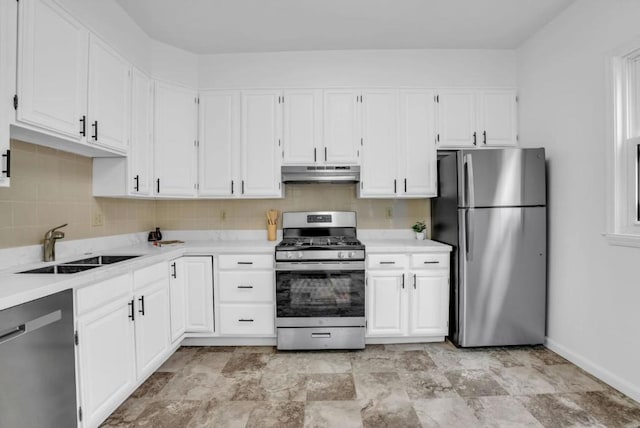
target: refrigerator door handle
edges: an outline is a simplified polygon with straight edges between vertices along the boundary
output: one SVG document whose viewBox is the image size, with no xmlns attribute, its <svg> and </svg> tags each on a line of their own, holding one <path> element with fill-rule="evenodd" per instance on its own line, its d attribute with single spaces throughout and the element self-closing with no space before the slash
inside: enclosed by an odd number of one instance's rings
<svg viewBox="0 0 640 428">
<path fill-rule="evenodd" d="M 472 158 L 472 154 L 464 154 L 465 180 L 465 194 L 466 202 L 467 206 L 472 208 L 475 207 L 474 186 L 474 179 Z"/>
<path fill-rule="evenodd" d="M 465 209 L 465 223 L 464 227 L 465 233 L 465 252 L 467 261 L 473 261 L 473 253 L 472 251 L 474 243 L 473 213 L 474 209 Z"/>
</svg>

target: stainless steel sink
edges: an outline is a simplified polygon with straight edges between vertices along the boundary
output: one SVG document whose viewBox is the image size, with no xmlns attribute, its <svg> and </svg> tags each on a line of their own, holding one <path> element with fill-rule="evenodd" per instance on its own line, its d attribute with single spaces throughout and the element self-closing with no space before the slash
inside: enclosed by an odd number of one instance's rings
<svg viewBox="0 0 640 428">
<path fill-rule="evenodd" d="M 105 265 L 117 263 L 135 258 L 140 257 L 140 255 L 102 255 L 73 261 L 62 264 L 65 265 Z"/>
<path fill-rule="evenodd" d="M 135 258 L 140 257 L 140 255 L 101 255 L 77 260 L 61 264 L 18 272 L 21 274 L 72 274 L 85 271 L 107 265 L 125 261 Z"/>
<path fill-rule="evenodd" d="M 85 271 L 99 267 L 101 265 L 73 265 L 65 264 L 63 265 L 57 265 L 40 268 L 19 272 L 17 273 L 24 274 L 72 274 Z"/>
</svg>

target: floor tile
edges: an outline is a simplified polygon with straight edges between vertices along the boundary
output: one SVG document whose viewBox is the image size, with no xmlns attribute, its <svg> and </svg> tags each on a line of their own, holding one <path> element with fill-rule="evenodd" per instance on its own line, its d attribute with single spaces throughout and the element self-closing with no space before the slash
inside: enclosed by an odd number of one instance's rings
<svg viewBox="0 0 640 428">
<path fill-rule="evenodd" d="M 352 400 L 356 399 L 356 393 L 353 376 L 352 374 L 311 374 L 307 376 L 306 390 L 307 388 L 307 401 Z"/>
<path fill-rule="evenodd" d="M 384 350 L 393 352 L 412 351 L 425 351 L 425 344 L 421 343 L 408 343 L 406 344 L 390 344 L 384 345 Z"/>
<path fill-rule="evenodd" d="M 258 372 L 247 372 L 234 377 L 234 385 L 233 387 L 235 391 L 230 401 L 263 401 L 267 400 L 267 393 L 261 384 L 262 373 Z"/>
<path fill-rule="evenodd" d="M 484 370 L 461 370 L 459 371 L 453 371 L 445 372 L 444 374 L 458 394 L 463 397 L 495 396 L 496 395 L 509 395 L 507 391 L 498 383 L 490 373 Z"/>
<path fill-rule="evenodd" d="M 579 392 L 600 391 L 606 388 L 603 384 L 594 379 L 581 369 L 571 364 L 560 364 L 556 365 L 548 365 L 539 369 L 547 381 L 555 388 L 556 392 Z"/>
<path fill-rule="evenodd" d="M 393 355 L 394 363 L 398 371 L 424 371 L 436 368 L 436 366 L 429 354 L 424 351 L 406 351 L 398 352 Z"/>
<path fill-rule="evenodd" d="M 569 398 L 596 418 L 598 421 L 607 426 L 616 427 L 640 427 L 640 404 L 613 390 L 603 391 L 567 394 Z"/>
<path fill-rule="evenodd" d="M 220 402 L 213 400 L 207 402 L 203 402 L 200 407 L 196 412 L 186 428 L 244 428 L 248 422 L 251 411 L 259 404 L 253 401 Z"/>
<path fill-rule="evenodd" d="M 267 354 L 249 353 L 234 353 L 222 369 L 222 373 L 249 372 L 259 371 L 265 368 L 271 356 Z"/>
<path fill-rule="evenodd" d="M 425 348 L 427 352 L 438 368 L 444 371 L 455 370 L 470 370 L 481 369 L 500 368 L 504 367 L 500 361 L 493 357 L 490 350 L 479 350 L 459 349 L 452 346 L 437 346 L 434 344 Z"/>
<path fill-rule="evenodd" d="M 165 386 L 175 375 L 174 373 L 170 372 L 154 372 L 130 397 L 137 398 L 152 398 L 158 394 Z"/>
<path fill-rule="evenodd" d="M 411 400 L 451 397 L 459 397 L 458 393 L 456 392 L 451 384 L 444 374 L 436 370 L 421 372 L 409 372 L 399 373 L 400 379 L 406 392 Z"/>
<path fill-rule="evenodd" d="M 276 353 L 276 348 L 273 346 L 237 346 L 234 351 L 236 353 L 254 353 L 271 354 Z"/>
<path fill-rule="evenodd" d="M 176 374 L 166 386 L 157 394 L 159 398 L 173 400 L 209 400 L 214 398 L 215 388 L 214 388 L 220 375 L 216 374 L 202 372 L 198 373 L 189 373 L 189 367 Z"/>
<path fill-rule="evenodd" d="M 301 402 L 263 402 L 256 406 L 251 412 L 246 425 L 247 428 L 267 428 L 271 427 L 278 428 L 295 428 L 304 426 L 305 404 Z"/>
<path fill-rule="evenodd" d="M 166 372 L 174 372 L 182 370 L 194 357 L 198 351 L 199 348 L 195 347 L 180 347 L 157 371 Z"/>
<path fill-rule="evenodd" d="M 395 372 L 397 369 L 395 353 L 387 352 L 376 352 L 374 353 L 363 353 L 354 355 L 351 362 L 354 372 Z"/>
<path fill-rule="evenodd" d="M 499 428 L 542 428 L 541 424 L 516 398 L 507 396 L 496 396 L 494 397 L 485 397 L 471 398 L 466 400 L 468 406 L 484 427 Z"/>
<path fill-rule="evenodd" d="M 422 426 L 416 412 L 410 402 L 387 400 L 378 401 L 376 400 L 369 400 L 366 405 L 362 408 L 361 415 L 363 426 L 367 428 L 390 427 L 416 428 Z"/>
<path fill-rule="evenodd" d="M 510 367 L 502 369 L 492 369 L 491 372 L 499 384 L 512 395 L 520 395 L 537 394 L 552 393 L 556 392 L 555 388 L 547 381 L 541 372 L 531 367 Z"/>
<path fill-rule="evenodd" d="M 307 375 L 299 373 L 281 373 L 265 371 L 262 377 L 260 384 L 261 388 L 265 391 L 266 400 L 271 401 L 306 401 L 306 394 Z"/>
<path fill-rule="evenodd" d="M 120 406 L 118 408 L 101 427 L 104 428 L 123 428 L 132 426 L 134 422 L 147 407 L 152 402 L 148 399 L 130 398 Z"/>
<path fill-rule="evenodd" d="M 358 399 L 389 400 L 408 401 L 409 398 L 403 384 L 400 379 L 398 373 L 390 372 L 382 373 L 355 373 L 353 375 Z"/>
<path fill-rule="evenodd" d="M 524 406 L 543 426 L 548 428 L 565 427 L 604 427 L 595 418 L 564 394 L 540 394 L 542 395 L 522 396 L 516 397 Z"/>
<path fill-rule="evenodd" d="M 480 426 L 480 422 L 474 415 L 463 399 L 458 397 L 452 398 L 441 398 L 425 400 L 416 400 L 412 402 L 415 411 L 423 427 L 428 428 L 467 428 Z"/>
<path fill-rule="evenodd" d="M 183 400 L 160 400 L 151 402 L 135 421 L 135 427 L 164 428 L 170 428 L 181 427 L 187 425 L 193 417 L 201 404 L 199 401 Z"/>
<path fill-rule="evenodd" d="M 190 372 L 195 373 L 207 372 L 208 373 L 220 373 L 227 363 L 235 355 L 230 352 L 214 352 L 198 351 L 189 362 L 187 366 Z"/>
<path fill-rule="evenodd" d="M 308 428 L 333 428 L 337 427 L 344 428 L 357 428 L 362 427 L 361 411 L 364 405 L 361 401 L 314 401 L 306 403 L 305 411 L 304 426 Z"/>
</svg>

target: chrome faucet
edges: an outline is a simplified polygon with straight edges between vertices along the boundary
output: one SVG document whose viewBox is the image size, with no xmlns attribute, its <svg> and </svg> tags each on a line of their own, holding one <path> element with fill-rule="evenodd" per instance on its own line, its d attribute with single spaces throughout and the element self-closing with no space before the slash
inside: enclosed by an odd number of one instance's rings
<svg viewBox="0 0 640 428">
<path fill-rule="evenodd" d="M 55 246 L 56 240 L 65 238 L 65 233 L 57 230 L 64 227 L 68 224 L 64 224 L 57 227 L 51 229 L 46 232 L 44 236 L 44 261 L 47 262 L 51 261 L 55 261 Z"/>
</svg>

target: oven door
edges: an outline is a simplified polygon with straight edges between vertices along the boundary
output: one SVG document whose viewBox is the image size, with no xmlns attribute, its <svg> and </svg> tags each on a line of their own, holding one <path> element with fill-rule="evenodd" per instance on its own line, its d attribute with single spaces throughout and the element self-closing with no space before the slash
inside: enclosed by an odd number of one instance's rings
<svg viewBox="0 0 640 428">
<path fill-rule="evenodd" d="M 365 318 L 365 279 L 364 262 L 297 262 L 293 263 L 276 263 L 276 294 L 277 308 L 276 327 L 344 326 L 364 326 Z"/>
</svg>

